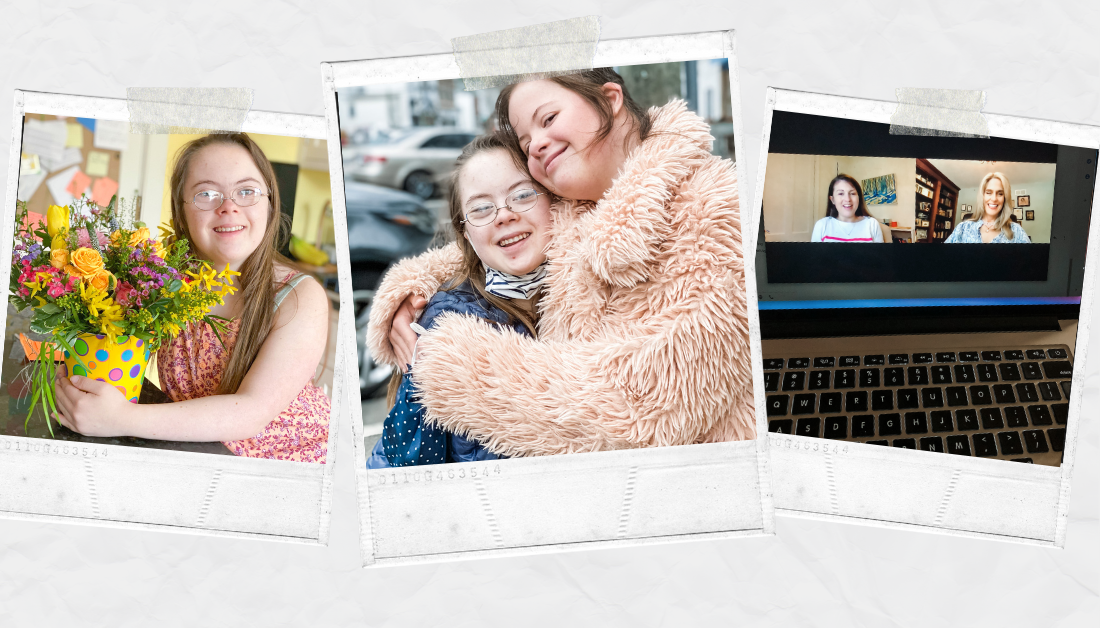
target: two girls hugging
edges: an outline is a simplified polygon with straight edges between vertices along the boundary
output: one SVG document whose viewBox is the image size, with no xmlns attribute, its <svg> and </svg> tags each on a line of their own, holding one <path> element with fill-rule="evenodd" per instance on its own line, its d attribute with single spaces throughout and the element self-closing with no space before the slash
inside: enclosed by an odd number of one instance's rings
<svg viewBox="0 0 1100 628">
<path fill-rule="evenodd" d="M 399 263 L 385 276 L 372 308 L 367 344 L 377 360 L 403 366 L 391 389 L 392 410 L 366 466 L 371 468 L 752 439 L 755 425 L 738 191 L 733 164 L 712 155 L 708 124 L 677 100 L 644 112 L 631 98 L 620 76 L 608 68 L 511 85 L 502 91 L 495 107 L 499 131 L 468 144 L 454 170 L 450 194 L 450 216 L 457 243 Z"/>
</svg>

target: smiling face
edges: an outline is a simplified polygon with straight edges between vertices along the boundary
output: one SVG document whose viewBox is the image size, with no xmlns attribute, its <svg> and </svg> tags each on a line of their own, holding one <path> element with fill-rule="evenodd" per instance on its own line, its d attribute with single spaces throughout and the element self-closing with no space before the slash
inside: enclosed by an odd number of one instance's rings
<svg viewBox="0 0 1100 628">
<path fill-rule="evenodd" d="M 509 97 L 509 121 L 527 157 L 531 175 L 540 183 L 561 197 L 578 200 L 599 200 L 611 185 L 625 159 L 623 147 L 623 116 L 621 88 L 611 82 L 603 88 L 616 120 L 613 132 L 602 140 L 592 144 L 603 123 L 595 107 L 576 93 L 552 81 L 540 80 L 518 84 Z"/>
<path fill-rule="evenodd" d="M 983 193 L 983 205 L 985 212 L 985 219 L 990 221 L 996 219 L 999 215 L 1004 205 L 1005 199 L 1005 192 L 1003 184 L 998 177 L 992 177 L 986 184 Z"/>
<path fill-rule="evenodd" d="M 532 271 L 546 260 L 545 249 L 549 242 L 551 220 L 550 203 L 546 194 L 538 196 L 534 207 L 521 213 L 515 213 L 504 207 L 510 196 L 519 190 L 536 188 L 534 184 L 526 174 L 517 169 L 506 149 L 494 149 L 477 154 L 464 164 L 457 180 L 463 211 L 467 212 L 487 203 L 500 209 L 491 223 L 482 226 L 464 225 L 464 234 L 485 266 L 513 275 L 522 275 Z"/>
<path fill-rule="evenodd" d="M 183 195 L 185 200 L 184 211 L 192 245 L 198 255 L 220 269 L 227 265 L 237 271 L 263 240 L 271 207 L 268 196 L 261 197 L 256 204 L 246 207 L 237 206 L 231 198 L 233 191 L 243 187 L 254 187 L 265 193 L 270 193 L 259 170 L 248 151 L 239 145 L 216 143 L 204 147 L 193 155 L 185 181 Z M 218 209 L 202 211 L 190 202 L 199 192 L 216 191 L 227 197 Z"/>
<path fill-rule="evenodd" d="M 838 213 L 837 219 L 844 222 L 856 222 L 856 213 L 860 205 L 860 197 L 858 191 L 851 184 L 844 180 L 839 180 L 834 183 L 830 199 Z"/>
</svg>

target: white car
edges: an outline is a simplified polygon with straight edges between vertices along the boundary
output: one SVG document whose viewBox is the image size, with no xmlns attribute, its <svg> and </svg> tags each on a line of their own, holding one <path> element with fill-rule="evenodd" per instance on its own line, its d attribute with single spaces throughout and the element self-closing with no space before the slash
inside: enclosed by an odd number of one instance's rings
<svg viewBox="0 0 1100 628">
<path fill-rule="evenodd" d="M 354 180 L 401 189 L 425 199 L 445 191 L 448 179 L 463 148 L 477 137 L 477 133 L 449 127 L 419 127 L 396 133 L 380 141 L 355 150 L 353 157 L 345 162 L 345 169 Z"/>
</svg>

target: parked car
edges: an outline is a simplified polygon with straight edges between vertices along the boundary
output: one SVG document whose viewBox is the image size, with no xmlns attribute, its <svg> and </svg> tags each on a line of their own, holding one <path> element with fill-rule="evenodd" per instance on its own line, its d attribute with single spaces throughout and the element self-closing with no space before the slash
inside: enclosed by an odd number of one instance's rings
<svg viewBox="0 0 1100 628">
<path fill-rule="evenodd" d="M 452 127 L 424 127 L 410 129 L 381 138 L 376 142 L 347 152 L 355 157 L 345 161 L 345 170 L 354 180 L 401 189 L 425 199 L 445 191 L 447 179 L 454 168 L 455 162 L 464 147 L 477 137 L 477 133 L 458 130 Z"/>
<path fill-rule="evenodd" d="M 361 394 L 364 399 L 383 393 L 392 371 L 390 366 L 377 364 L 366 350 L 365 337 L 371 302 L 379 281 L 387 268 L 398 260 L 419 254 L 427 249 L 434 238 L 436 227 L 435 213 L 425 206 L 422 199 L 414 195 L 380 186 L 352 181 L 345 181 L 345 192 L 349 250 L 350 256 Z"/>
</svg>

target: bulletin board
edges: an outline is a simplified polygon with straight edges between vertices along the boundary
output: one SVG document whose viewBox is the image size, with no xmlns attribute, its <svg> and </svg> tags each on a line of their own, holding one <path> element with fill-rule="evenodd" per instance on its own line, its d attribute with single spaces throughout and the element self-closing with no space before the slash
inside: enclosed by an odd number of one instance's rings
<svg viewBox="0 0 1100 628">
<path fill-rule="evenodd" d="M 97 191 L 97 185 L 102 186 L 100 205 L 106 205 L 112 195 L 117 192 L 120 173 L 121 150 L 97 147 L 94 129 L 97 120 L 69 118 L 42 114 L 26 114 L 24 124 L 31 120 L 46 121 L 65 120 L 68 132 L 65 147 L 71 153 L 60 162 L 62 166 L 48 172 L 27 200 L 28 212 L 44 216 L 49 205 L 58 203 L 47 183 L 57 177 L 67 176 L 67 172 L 76 167 L 82 177 L 86 177 L 87 183 L 81 191 L 92 197 L 92 192 Z M 21 169 L 21 184 L 26 174 L 26 161 Z M 41 171 L 46 172 L 49 165 L 39 160 Z M 72 177 L 68 177 L 64 187 L 72 185 Z M 24 140 L 23 151 L 27 156 L 28 144 Z M 76 159 L 76 150 L 79 150 L 79 162 L 73 163 Z M 100 178 L 109 180 L 101 183 Z M 80 193 L 74 195 L 79 199 Z"/>
</svg>

